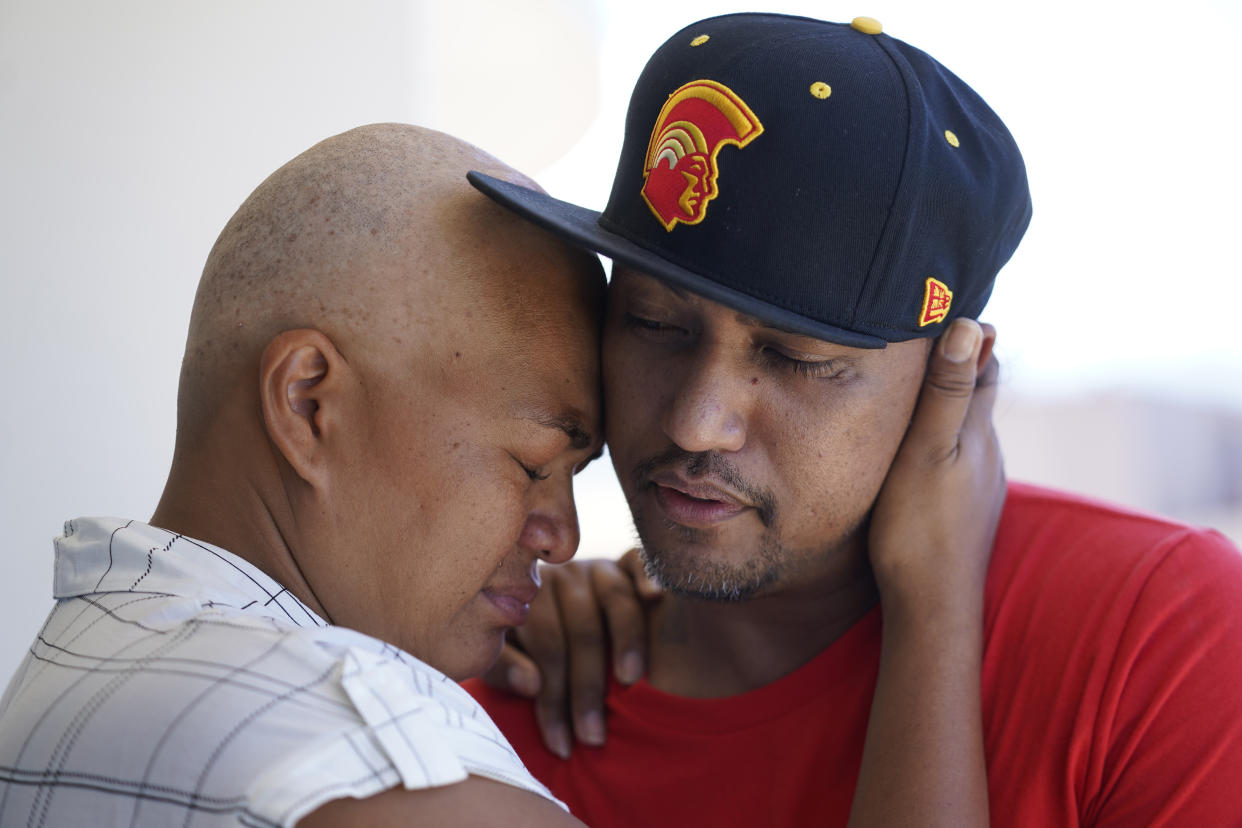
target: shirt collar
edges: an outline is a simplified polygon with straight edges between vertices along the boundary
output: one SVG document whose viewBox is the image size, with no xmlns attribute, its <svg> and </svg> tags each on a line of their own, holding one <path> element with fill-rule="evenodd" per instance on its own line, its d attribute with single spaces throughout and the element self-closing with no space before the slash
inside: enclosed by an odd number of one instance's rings
<svg viewBox="0 0 1242 828">
<path fill-rule="evenodd" d="M 195 598 L 207 606 L 220 604 L 304 626 L 326 626 L 326 622 L 295 597 L 287 589 L 251 563 L 219 547 L 137 521 L 114 518 L 80 518 L 65 523 L 65 534 L 54 541 L 56 554 L 53 589 L 56 600 L 95 593 L 120 592 L 171 594 Z"/>
</svg>

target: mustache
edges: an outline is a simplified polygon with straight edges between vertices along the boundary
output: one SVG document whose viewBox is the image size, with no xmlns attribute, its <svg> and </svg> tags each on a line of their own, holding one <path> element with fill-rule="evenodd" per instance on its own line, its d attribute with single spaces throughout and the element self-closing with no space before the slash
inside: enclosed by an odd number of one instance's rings
<svg viewBox="0 0 1242 828">
<path fill-rule="evenodd" d="M 770 526 L 775 519 L 777 511 L 775 497 L 770 491 L 747 481 L 731 462 L 717 451 L 689 452 L 673 445 L 663 453 L 638 461 L 630 473 L 635 490 L 650 486 L 652 475 L 665 469 L 678 469 L 687 477 L 693 480 L 707 477 L 718 479 L 756 508 L 759 518 L 765 527 Z"/>
</svg>

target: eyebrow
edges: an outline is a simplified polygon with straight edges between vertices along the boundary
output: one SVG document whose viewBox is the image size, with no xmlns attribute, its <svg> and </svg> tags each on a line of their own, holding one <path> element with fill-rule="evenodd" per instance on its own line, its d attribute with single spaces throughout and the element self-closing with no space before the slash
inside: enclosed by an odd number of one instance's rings
<svg viewBox="0 0 1242 828">
<path fill-rule="evenodd" d="M 735 319 L 740 323 L 747 326 L 766 329 L 793 336 L 811 339 L 819 339 L 807 333 L 797 331 L 750 315 L 740 311 L 735 311 Z M 707 299 L 682 287 L 660 279 L 652 278 L 656 283 L 684 301 L 688 301 L 693 297 L 699 299 Z"/>
<path fill-rule="evenodd" d="M 570 440 L 571 447 L 577 450 L 587 449 L 597 441 L 592 434 L 582 427 L 580 418 L 576 415 L 568 412 L 556 415 L 540 412 L 527 414 L 524 418 L 543 426 L 559 430 L 566 434 Z"/>
</svg>

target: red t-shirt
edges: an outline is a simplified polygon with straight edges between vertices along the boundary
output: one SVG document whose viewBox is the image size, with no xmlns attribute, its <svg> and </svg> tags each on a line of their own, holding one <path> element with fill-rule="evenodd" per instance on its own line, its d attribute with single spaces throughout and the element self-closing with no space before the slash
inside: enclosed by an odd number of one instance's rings
<svg viewBox="0 0 1242 828">
<path fill-rule="evenodd" d="M 983 707 L 992 824 L 996 826 L 1242 826 L 1242 554 L 1219 535 L 1051 491 L 1014 483 L 1010 488 L 990 568 L 986 595 Z M 643 681 L 629 688 L 613 684 L 608 695 L 608 742 L 599 750 L 576 745 L 571 759 L 564 762 L 542 748 L 530 703 L 493 692 L 474 681 L 467 685 L 505 732 L 532 772 L 590 826 L 844 826 L 858 772 L 880 649 L 880 614 L 877 608 L 803 668 L 756 691 L 724 699 L 696 700 L 667 695 Z"/>
</svg>

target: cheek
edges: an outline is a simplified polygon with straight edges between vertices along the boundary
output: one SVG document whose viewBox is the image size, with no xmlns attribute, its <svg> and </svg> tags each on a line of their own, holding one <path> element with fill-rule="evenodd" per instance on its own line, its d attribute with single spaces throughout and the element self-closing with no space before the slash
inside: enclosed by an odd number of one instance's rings
<svg viewBox="0 0 1242 828">
<path fill-rule="evenodd" d="M 779 433 L 763 441 L 776 450 L 772 465 L 780 474 L 779 488 L 785 492 L 782 524 L 795 531 L 797 526 L 822 526 L 826 523 L 856 524 L 873 504 L 908 425 L 912 402 L 897 389 L 883 388 L 858 396 L 823 397 L 812 402 L 775 399 L 764 409 L 767 428 Z"/>
<path fill-rule="evenodd" d="M 525 523 L 526 509 L 516 485 L 502 480 L 485 479 L 480 475 L 466 480 L 448 496 L 454 508 L 445 508 L 437 515 L 436 529 L 423 538 L 410 540 L 406 566 L 413 568 L 409 578 L 410 591 L 402 600 L 412 605 L 411 612 L 420 626 L 418 633 L 432 648 L 440 640 L 451 640 L 474 629 L 472 610 L 481 599 L 479 594 L 514 550 Z"/>
<path fill-rule="evenodd" d="M 401 555 L 394 555 L 393 568 L 380 576 L 417 584 L 412 588 L 425 594 L 425 607 L 436 607 L 439 616 L 474 594 L 499 561 L 513 548 L 525 522 L 525 478 L 515 461 L 498 447 L 480 444 L 473 422 L 461 422 L 458 427 L 438 428 L 431 422 L 416 439 L 390 444 L 390 450 L 377 453 L 361 506 L 367 525 L 361 528 L 375 545 L 403 550 Z"/>
<path fill-rule="evenodd" d="M 490 561 L 492 566 L 514 546 L 523 528 L 526 512 L 527 478 L 515 461 L 500 450 L 462 450 L 461 462 L 453 469 L 438 476 L 427 489 L 426 520 L 428 524 L 428 540 L 448 557 L 470 562 L 471 570 L 487 564 L 476 561 Z"/>
</svg>

